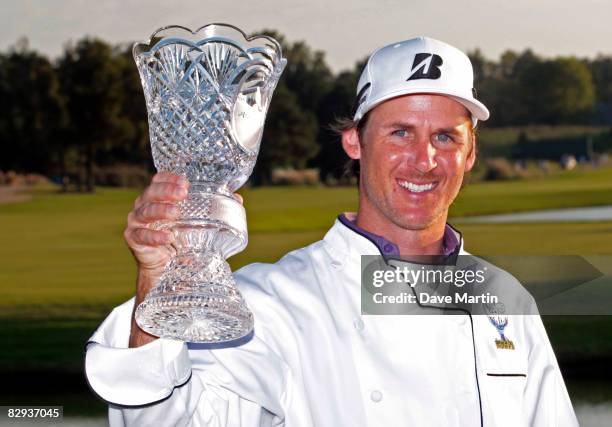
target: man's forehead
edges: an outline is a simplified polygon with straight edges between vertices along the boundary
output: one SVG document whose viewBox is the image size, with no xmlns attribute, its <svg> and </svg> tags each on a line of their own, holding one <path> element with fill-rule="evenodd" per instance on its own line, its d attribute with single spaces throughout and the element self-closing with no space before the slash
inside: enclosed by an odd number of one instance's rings
<svg viewBox="0 0 612 427">
<path fill-rule="evenodd" d="M 400 121 L 408 123 L 412 121 L 421 121 L 426 118 L 429 121 L 440 123 L 447 123 L 446 126 L 457 126 L 462 124 L 467 120 L 471 120 L 471 115 L 467 108 L 451 96 L 447 96 L 435 94 L 411 94 L 393 98 L 385 101 L 373 108 L 370 112 L 371 118 L 382 122 L 389 122 Z"/>
</svg>

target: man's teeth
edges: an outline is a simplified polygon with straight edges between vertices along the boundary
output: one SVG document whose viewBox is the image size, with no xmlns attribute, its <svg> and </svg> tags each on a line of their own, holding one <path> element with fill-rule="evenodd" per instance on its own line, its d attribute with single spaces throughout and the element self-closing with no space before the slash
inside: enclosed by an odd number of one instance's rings
<svg viewBox="0 0 612 427">
<path fill-rule="evenodd" d="M 422 185 L 415 184 L 407 181 L 399 181 L 400 186 L 409 190 L 412 192 L 417 192 L 417 193 L 430 190 L 435 186 L 435 183 L 422 184 Z"/>
</svg>

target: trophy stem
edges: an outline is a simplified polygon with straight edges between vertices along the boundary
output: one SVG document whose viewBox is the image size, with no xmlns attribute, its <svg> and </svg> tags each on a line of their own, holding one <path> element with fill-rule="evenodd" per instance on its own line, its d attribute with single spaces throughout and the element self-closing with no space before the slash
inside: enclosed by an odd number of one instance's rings
<svg viewBox="0 0 612 427">
<path fill-rule="evenodd" d="M 177 253 L 200 252 L 213 250 L 221 252 L 226 259 L 243 250 L 246 246 L 248 238 L 247 234 L 246 217 L 244 208 L 227 188 L 216 186 L 203 182 L 191 182 L 188 197 L 179 204 L 180 212 L 180 217 L 173 223 L 160 224 L 160 228 L 170 228 L 174 234 Z"/>
</svg>

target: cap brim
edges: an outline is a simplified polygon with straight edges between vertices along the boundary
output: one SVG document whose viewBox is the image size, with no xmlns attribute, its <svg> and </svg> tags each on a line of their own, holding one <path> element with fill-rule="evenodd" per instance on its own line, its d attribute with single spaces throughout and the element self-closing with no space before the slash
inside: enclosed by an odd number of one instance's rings
<svg viewBox="0 0 612 427">
<path fill-rule="evenodd" d="M 474 119 L 484 121 L 488 119 L 490 115 L 489 111 L 486 106 L 475 98 L 468 98 L 456 93 L 454 93 L 433 88 L 431 89 L 417 88 L 419 89 L 403 89 L 385 94 L 384 96 L 370 102 L 365 101 L 364 105 L 368 105 L 366 110 L 358 109 L 355 115 L 354 119 L 359 120 L 368 112 L 383 102 L 400 96 L 418 94 L 434 94 L 447 96 L 462 104 L 471 114 Z"/>
<path fill-rule="evenodd" d="M 468 99 L 460 96 L 452 95 L 448 95 L 452 98 L 459 102 L 466 107 L 475 118 L 482 121 L 486 121 L 490 117 L 490 113 L 486 106 L 475 98 Z"/>
</svg>

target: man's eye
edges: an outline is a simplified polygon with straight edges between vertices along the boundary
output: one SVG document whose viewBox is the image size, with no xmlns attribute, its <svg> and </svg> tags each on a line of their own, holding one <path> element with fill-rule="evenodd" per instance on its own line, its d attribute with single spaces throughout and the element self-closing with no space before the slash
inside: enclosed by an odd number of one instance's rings
<svg viewBox="0 0 612 427">
<path fill-rule="evenodd" d="M 446 143 L 452 142 L 453 140 L 449 135 L 445 134 L 436 134 L 435 137 L 435 139 L 437 142 Z"/>
<path fill-rule="evenodd" d="M 406 137 L 407 135 L 407 131 L 402 129 L 399 129 L 394 131 L 393 130 L 392 135 L 395 136 L 402 137 Z"/>
</svg>

